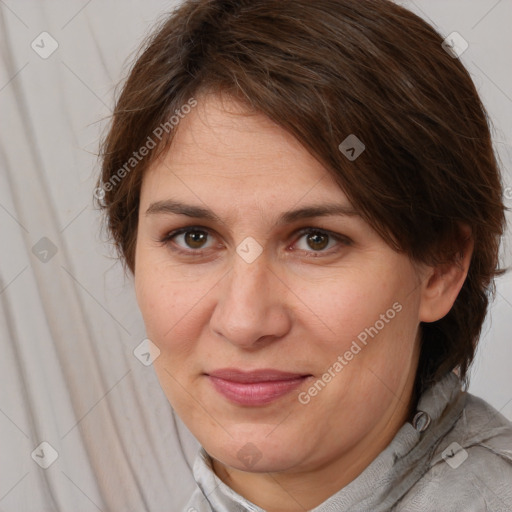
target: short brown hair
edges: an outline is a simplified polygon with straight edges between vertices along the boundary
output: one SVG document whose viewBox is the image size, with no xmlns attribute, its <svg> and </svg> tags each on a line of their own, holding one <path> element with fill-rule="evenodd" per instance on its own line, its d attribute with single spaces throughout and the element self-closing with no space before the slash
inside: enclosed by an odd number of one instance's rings
<svg viewBox="0 0 512 512">
<path fill-rule="evenodd" d="M 467 384 L 467 371 L 473 359 L 498 269 L 499 242 L 505 226 L 502 181 L 492 144 L 487 114 L 466 68 L 442 47 L 443 38 L 419 16 L 387 0 L 187 0 L 165 19 L 142 48 L 117 101 L 110 128 L 102 143 L 101 207 L 105 210 L 108 230 L 126 265 L 133 273 L 140 190 L 144 171 L 169 145 L 176 130 L 168 129 L 157 142 L 152 134 L 171 120 L 190 99 L 207 91 L 225 93 L 245 104 L 248 110 L 263 113 L 294 136 L 324 165 L 368 223 L 395 249 L 407 253 L 413 260 L 432 264 L 453 259 L 462 244 L 461 223 L 470 227 L 474 243 L 474 251 L 466 280 L 452 310 L 439 321 L 421 325 L 422 345 L 415 392 L 422 390 L 455 367 Z M 367 147 L 360 157 L 350 162 L 337 147 L 352 133 Z M 144 158 L 126 167 L 134 151 L 148 143 L 149 136 L 157 146 Z"/>
</svg>

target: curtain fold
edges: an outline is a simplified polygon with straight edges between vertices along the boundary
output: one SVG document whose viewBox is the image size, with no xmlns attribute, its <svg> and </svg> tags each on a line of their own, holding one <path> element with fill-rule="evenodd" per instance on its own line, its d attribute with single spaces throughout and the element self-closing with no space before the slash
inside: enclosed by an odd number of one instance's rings
<svg viewBox="0 0 512 512">
<path fill-rule="evenodd" d="M 121 76 L 121 61 L 112 69 L 107 68 L 109 45 L 98 45 L 96 21 L 102 15 L 113 21 L 122 4 L 113 1 L 91 13 L 85 8 L 63 29 L 54 3 L 35 4 L 33 13 L 16 12 L 17 5 L 0 8 L 0 40 L 2 60 L 0 102 L 2 134 L 0 141 L 1 186 L 0 197 L 1 260 L 0 269 L 0 329 L 2 353 L 0 360 L 0 511 L 181 511 L 194 487 L 191 468 L 197 442 L 174 414 L 159 386 L 152 367 L 144 367 L 132 352 L 145 337 L 144 327 L 135 302 L 131 279 L 124 276 L 120 265 L 108 257 L 108 245 L 102 244 L 99 217 L 91 202 L 97 165 L 95 151 L 112 103 L 113 76 Z M 125 57 L 139 43 L 143 19 L 126 26 L 123 38 Z M 43 58 L 30 47 L 32 40 L 48 49 L 51 40 L 39 35 L 44 29 L 59 45 L 51 56 Z M 154 2 L 151 8 L 160 10 L 170 5 Z"/>
</svg>

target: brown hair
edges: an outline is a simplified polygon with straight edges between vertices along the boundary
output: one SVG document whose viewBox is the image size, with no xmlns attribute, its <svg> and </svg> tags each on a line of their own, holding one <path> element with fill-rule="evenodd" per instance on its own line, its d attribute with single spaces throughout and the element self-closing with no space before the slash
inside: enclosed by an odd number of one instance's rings
<svg viewBox="0 0 512 512">
<path fill-rule="evenodd" d="M 182 116 L 183 106 L 206 91 L 227 93 L 253 110 L 264 114 L 296 137 L 326 168 L 365 218 L 394 249 L 406 252 L 413 260 L 431 264 L 454 259 L 462 244 L 461 223 L 470 227 L 475 246 L 468 275 L 451 311 L 439 321 L 421 324 L 422 346 L 415 391 L 421 391 L 455 367 L 467 384 L 467 371 L 473 359 L 497 271 L 499 245 L 505 224 L 501 177 L 493 149 L 487 115 L 467 70 L 442 47 L 443 38 L 426 22 L 408 10 L 386 0 L 187 0 L 165 19 L 143 47 L 125 83 L 116 104 L 110 128 L 101 146 L 102 172 L 98 183 L 100 206 L 105 210 L 108 230 L 126 265 L 133 273 L 140 189 L 144 171 L 169 145 L 175 132 L 168 121 L 174 116 Z M 350 162 L 337 146 L 353 133 L 364 143 L 366 150 L 355 160 Z M 143 158 L 132 160 L 137 149 L 149 145 L 150 138 L 155 147 Z"/>
</svg>

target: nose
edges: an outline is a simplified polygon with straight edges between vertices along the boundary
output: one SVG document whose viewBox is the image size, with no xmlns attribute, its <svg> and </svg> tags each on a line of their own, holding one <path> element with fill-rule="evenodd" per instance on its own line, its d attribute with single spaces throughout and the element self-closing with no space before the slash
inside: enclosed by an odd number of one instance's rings
<svg viewBox="0 0 512 512">
<path fill-rule="evenodd" d="M 290 330 L 291 324 L 290 312 L 286 302 L 286 297 L 290 295 L 287 291 L 286 286 L 277 276 L 275 270 L 271 269 L 263 254 L 250 264 L 243 260 L 238 254 L 234 254 L 232 268 L 217 286 L 217 301 L 210 320 L 210 327 L 216 335 L 241 348 L 248 349 L 256 349 L 284 336 Z"/>
</svg>

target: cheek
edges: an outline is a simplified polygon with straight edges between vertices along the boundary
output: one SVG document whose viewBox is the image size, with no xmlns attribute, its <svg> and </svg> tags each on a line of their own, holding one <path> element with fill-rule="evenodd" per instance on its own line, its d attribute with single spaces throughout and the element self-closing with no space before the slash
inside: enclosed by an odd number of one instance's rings
<svg viewBox="0 0 512 512">
<path fill-rule="evenodd" d="M 297 296 L 301 298 L 310 311 L 311 321 L 309 325 L 321 325 L 326 332 L 324 338 L 330 344 L 334 342 L 338 345 L 356 338 L 359 334 L 379 320 L 380 315 L 390 310 L 397 299 L 397 290 L 391 283 L 377 280 L 362 272 L 352 272 L 311 283 L 306 283 L 297 290 Z M 390 311 L 390 317 L 395 312 Z"/>
<path fill-rule="evenodd" d="M 137 301 L 143 317 L 148 338 L 157 345 L 161 352 L 163 357 L 158 359 L 171 361 L 173 366 L 194 352 L 201 335 L 201 330 L 204 328 L 208 301 L 208 292 L 214 284 L 204 279 L 194 280 L 179 278 L 175 270 L 171 272 L 160 265 L 140 265 L 140 271 L 135 280 L 135 288 Z"/>
<path fill-rule="evenodd" d="M 399 378 L 395 368 L 403 365 L 407 366 L 412 356 L 418 323 L 418 310 L 419 304 L 418 293 L 411 293 L 415 277 L 404 269 L 399 278 L 386 277 L 386 273 L 370 272 L 348 273 L 336 280 L 320 281 L 316 287 L 305 286 L 297 293 L 311 309 L 308 320 L 304 317 L 303 326 L 315 340 L 314 355 L 317 361 L 320 354 L 326 369 L 334 364 L 338 357 L 346 354 L 348 363 L 343 369 L 346 377 L 361 379 L 361 367 L 370 368 L 377 374 L 394 382 L 395 377 Z"/>
<path fill-rule="evenodd" d="M 137 300 L 140 309 L 144 320 L 148 337 L 161 348 L 167 337 L 172 337 L 173 328 L 177 323 L 179 319 L 184 317 L 187 310 L 188 302 L 186 293 L 182 287 L 165 282 L 161 273 L 153 267 L 148 266 L 143 268 L 141 264 L 135 280 L 135 288 Z"/>
</svg>

